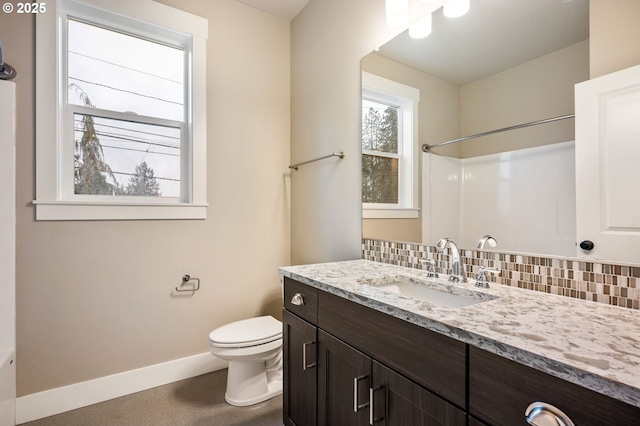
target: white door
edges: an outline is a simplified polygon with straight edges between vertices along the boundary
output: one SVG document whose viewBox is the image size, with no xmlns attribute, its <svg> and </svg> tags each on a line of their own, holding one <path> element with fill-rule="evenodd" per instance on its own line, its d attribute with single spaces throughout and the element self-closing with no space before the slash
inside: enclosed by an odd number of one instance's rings
<svg viewBox="0 0 640 426">
<path fill-rule="evenodd" d="M 575 91 L 576 117 L 576 213 L 578 257 L 640 263 L 640 65 L 578 84 Z M 589 241 L 593 243 L 593 248 L 589 249 Z"/>
</svg>

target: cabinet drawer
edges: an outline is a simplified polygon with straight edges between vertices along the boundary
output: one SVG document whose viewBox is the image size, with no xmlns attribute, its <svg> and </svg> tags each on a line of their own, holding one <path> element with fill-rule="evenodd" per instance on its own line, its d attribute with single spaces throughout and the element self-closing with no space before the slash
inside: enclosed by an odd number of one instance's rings
<svg viewBox="0 0 640 426">
<path fill-rule="evenodd" d="M 623 426 L 639 425 L 640 409 L 534 369 L 474 347 L 469 347 L 469 413 L 492 425 L 499 426 L 526 425 L 524 414 L 529 404 L 539 401 L 553 405 L 562 411 L 577 425 L 594 425 L 601 426 L 610 425 Z"/>
<path fill-rule="evenodd" d="M 466 344 L 447 337 L 394 317 L 328 293 L 321 290 L 318 296 L 318 326 L 364 353 L 446 399 L 461 407 L 466 407 Z"/>
<path fill-rule="evenodd" d="M 284 305 L 285 309 L 314 324 L 317 324 L 317 310 L 318 290 L 315 288 L 285 277 L 284 280 Z"/>
</svg>

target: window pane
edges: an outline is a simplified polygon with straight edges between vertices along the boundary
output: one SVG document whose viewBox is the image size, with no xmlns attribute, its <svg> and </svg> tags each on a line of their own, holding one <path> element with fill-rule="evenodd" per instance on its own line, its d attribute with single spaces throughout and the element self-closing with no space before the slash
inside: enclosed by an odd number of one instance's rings
<svg viewBox="0 0 640 426">
<path fill-rule="evenodd" d="M 179 121 L 184 121 L 184 54 L 182 50 L 69 19 L 68 24 L 68 98 L 70 104 L 93 106 L 104 109 Z"/>
<path fill-rule="evenodd" d="M 74 114 L 74 140 L 75 144 L 74 167 L 74 185 L 76 194 L 145 196 L 164 197 L 180 197 L 180 143 L 181 137 L 179 128 L 145 124 L 104 118 L 78 114 Z"/>
<path fill-rule="evenodd" d="M 363 155 L 362 178 L 362 202 L 369 203 L 387 203 L 398 204 L 398 159 L 394 158 L 379 157 L 370 155 Z"/>
<path fill-rule="evenodd" d="M 363 107 L 362 116 L 362 147 L 366 150 L 374 150 L 384 152 L 398 154 L 398 112 L 399 108 L 368 100 L 363 99 L 362 103 Z"/>
</svg>

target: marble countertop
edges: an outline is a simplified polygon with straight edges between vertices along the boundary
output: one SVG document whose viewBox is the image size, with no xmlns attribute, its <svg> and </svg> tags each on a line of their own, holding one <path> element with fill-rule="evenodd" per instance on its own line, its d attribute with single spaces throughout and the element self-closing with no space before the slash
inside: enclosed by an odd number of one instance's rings
<svg viewBox="0 0 640 426">
<path fill-rule="evenodd" d="M 283 267 L 278 269 L 282 275 L 437 332 L 633 405 L 640 407 L 640 311 L 559 296 L 492 283 L 488 289 L 475 287 L 473 278 L 466 284 L 450 284 L 443 274 L 438 279 L 428 278 L 425 271 L 365 260 L 350 261 Z M 401 296 L 377 289 L 374 284 L 392 281 L 398 276 L 431 281 L 442 286 L 449 286 L 452 291 L 476 291 L 498 297 L 493 300 L 459 308 L 448 308 Z"/>
</svg>

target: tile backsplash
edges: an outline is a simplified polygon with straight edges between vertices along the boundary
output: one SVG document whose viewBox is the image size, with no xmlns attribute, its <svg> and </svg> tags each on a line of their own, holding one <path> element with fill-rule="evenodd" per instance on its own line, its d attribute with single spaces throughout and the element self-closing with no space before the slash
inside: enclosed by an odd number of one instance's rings
<svg viewBox="0 0 640 426">
<path fill-rule="evenodd" d="M 500 273 L 495 275 L 487 274 L 488 279 L 499 284 L 511 286 L 634 309 L 640 309 L 640 265 L 629 265 L 590 261 L 582 259 L 492 252 L 473 250 L 461 250 L 460 253 L 464 260 L 467 276 L 475 278 L 480 265 L 500 269 Z M 362 255 L 364 259 L 419 269 L 426 269 L 426 265 L 418 259 L 435 259 L 438 273 L 445 274 L 450 273 L 450 253 L 448 248 L 442 253 L 438 253 L 435 246 L 425 244 L 379 240 L 363 238 L 362 243 Z"/>
</svg>

